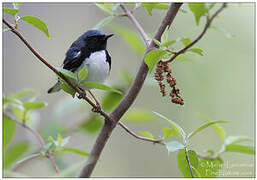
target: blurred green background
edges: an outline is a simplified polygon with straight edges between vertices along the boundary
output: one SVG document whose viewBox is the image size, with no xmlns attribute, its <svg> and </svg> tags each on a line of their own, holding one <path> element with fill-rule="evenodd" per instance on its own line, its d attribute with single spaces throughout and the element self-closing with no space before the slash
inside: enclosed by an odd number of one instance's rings
<svg viewBox="0 0 257 180">
<path fill-rule="evenodd" d="M 182 106 L 171 103 L 168 97 L 162 98 L 157 84 L 153 78 L 148 79 L 130 110 L 138 108 L 158 112 L 178 123 L 188 132 L 197 128 L 205 122 L 196 114 L 200 112 L 210 118 L 217 120 L 230 120 L 232 123 L 222 124 L 228 135 L 241 135 L 255 137 L 255 93 L 254 89 L 255 65 L 255 45 L 254 16 L 255 12 L 254 3 L 229 3 L 227 8 L 214 20 L 213 25 L 225 28 L 233 36 L 229 39 L 223 32 L 210 29 L 199 43 L 194 46 L 203 49 L 204 56 L 189 54 L 185 58 L 180 58 L 171 64 L 173 75 L 177 80 L 177 85 L 186 104 Z M 9 32 L 4 32 L 3 37 L 3 94 L 10 94 L 24 88 L 31 88 L 36 90 L 39 95 L 38 99 L 48 102 L 48 107 L 39 110 L 40 116 L 34 126 L 38 129 L 47 129 L 52 120 L 71 128 L 84 120 L 89 116 L 91 108 L 78 100 L 74 100 L 68 95 L 62 92 L 49 95 L 47 91 L 56 81 L 56 75 L 38 61 L 17 37 Z M 20 23 L 19 30 L 38 52 L 47 59 L 49 63 L 57 67 L 61 65 L 66 51 L 74 40 L 83 33 L 93 27 L 107 15 L 92 3 L 22 3 L 19 12 L 20 16 L 31 15 L 39 17 L 47 24 L 51 38 L 49 39 L 42 33 L 33 27 L 25 23 Z M 121 128 L 117 126 L 108 142 L 92 175 L 94 177 L 182 177 L 177 167 L 176 158 L 176 153 L 167 154 L 167 150 L 163 147 L 140 141 L 128 134 Z M 112 58 L 112 70 L 107 84 L 111 85 L 120 84 L 124 81 L 120 76 L 121 69 L 135 75 L 142 60 L 142 56 L 128 47 L 122 38 L 118 34 L 109 40 L 108 49 Z M 254 156 L 235 153 L 225 153 L 222 157 L 225 164 L 221 176 L 236 176 L 228 172 L 238 172 L 240 177 L 255 177 Z M 199 27 L 195 25 L 193 14 L 189 11 L 186 13 L 178 12 L 169 34 L 170 40 L 180 37 L 187 37 L 194 39 L 201 31 L 204 25 L 204 18 L 201 19 Z M 209 128 L 193 138 L 190 146 L 200 154 L 209 149 L 218 151 L 222 143 L 213 129 Z M 158 10 L 153 10 L 153 17 L 149 16 L 144 8 L 139 8 L 134 14 L 147 33 L 153 35 L 166 11 Z M 34 159 L 16 171 L 31 176 L 49 176 L 54 174 L 47 160 Z M 144 123 L 137 123 L 129 121 L 123 121 L 136 132 L 141 131 L 149 131 L 157 136 L 162 134 L 162 128 L 168 126 L 165 121 L 156 117 L 155 121 Z M 91 134 L 80 131 L 71 135 L 69 145 L 90 152 L 97 134 Z M 37 148 L 37 143 L 23 128 L 17 127 L 15 142 L 27 139 Z M 78 162 L 84 157 L 77 155 L 69 154 L 62 157 L 65 165 L 69 166 Z M 114 22 L 131 29 L 136 32 L 135 28 L 126 17 L 115 18 Z M 110 28 L 106 27 L 102 30 L 107 33 L 113 33 Z M 104 92 L 96 90 L 95 93 L 98 98 Z M 11 7 L 11 4 L 4 3 L 2 7 Z M 187 4 L 183 4 L 182 8 L 188 10 Z M 247 167 L 240 167 L 239 164 L 247 164 Z M 4 16 L 11 22 L 9 15 Z M 61 118 L 55 118 L 57 113 Z M 216 8 L 221 4 L 216 4 Z"/>
</svg>

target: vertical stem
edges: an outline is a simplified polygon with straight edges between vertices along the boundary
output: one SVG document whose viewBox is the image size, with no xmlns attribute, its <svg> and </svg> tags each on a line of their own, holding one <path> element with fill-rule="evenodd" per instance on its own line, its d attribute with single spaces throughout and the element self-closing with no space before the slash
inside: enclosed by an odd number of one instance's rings
<svg viewBox="0 0 257 180">
<path fill-rule="evenodd" d="M 191 165 L 189 158 L 188 152 L 186 147 L 185 149 L 186 158 L 188 165 L 192 178 L 194 178 L 194 176 Z"/>
</svg>

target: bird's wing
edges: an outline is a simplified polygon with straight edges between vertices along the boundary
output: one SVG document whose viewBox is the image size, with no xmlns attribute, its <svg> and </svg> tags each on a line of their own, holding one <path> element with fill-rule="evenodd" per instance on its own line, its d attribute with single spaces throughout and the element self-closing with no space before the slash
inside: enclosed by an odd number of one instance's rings
<svg viewBox="0 0 257 180">
<path fill-rule="evenodd" d="M 79 48 L 75 47 L 71 47 L 66 53 L 66 57 L 63 64 L 63 68 L 69 70 L 73 72 L 80 66 L 84 59 L 82 55 L 82 51 Z"/>
<path fill-rule="evenodd" d="M 109 64 L 109 72 L 111 69 L 111 58 L 107 50 L 105 50 L 106 54 L 106 60 Z"/>
</svg>

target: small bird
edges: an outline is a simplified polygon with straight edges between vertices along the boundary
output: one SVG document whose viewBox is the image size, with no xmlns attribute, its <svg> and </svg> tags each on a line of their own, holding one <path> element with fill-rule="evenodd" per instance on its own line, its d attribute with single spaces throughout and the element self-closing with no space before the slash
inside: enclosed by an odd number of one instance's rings
<svg viewBox="0 0 257 180">
<path fill-rule="evenodd" d="M 86 78 L 82 82 L 88 81 L 92 81 L 102 83 L 106 80 L 110 72 L 111 68 L 111 57 L 106 49 L 107 41 L 114 34 L 106 35 L 102 32 L 98 30 L 89 30 L 82 35 L 74 42 L 72 44 L 66 53 L 66 56 L 63 63 L 63 69 L 69 70 L 76 74 L 85 66 L 87 67 L 87 71 L 88 73 Z M 59 80 L 53 87 L 48 90 L 48 93 L 52 93 L 57 92 L 61 90 L 61 81 Z M 90 92 L 88 88 L 84 87 L 79 87 L 85 90 L 88 90 L 95 100 L 96 100 L 92 93 Z"/>
</svg>

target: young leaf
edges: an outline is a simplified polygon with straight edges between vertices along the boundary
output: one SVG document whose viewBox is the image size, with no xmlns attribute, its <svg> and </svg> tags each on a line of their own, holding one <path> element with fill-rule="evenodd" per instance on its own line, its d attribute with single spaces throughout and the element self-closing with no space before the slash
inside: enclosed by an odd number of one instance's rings
<svg viewBox="0 0 257 180">
<path fill-rule="evenodd" d="M 184 149 L 186 147 L 184 145 L 177 141 L 170 141 L 172 142 L 165 143 L 165 145 L 168 151 L 168 153 L 177 151 L 181 149 Z"/>
<path fill-rule="evenodd" d="M 3 146 L 4 150 L 5 148 L 9 143 L 13 137 L 15 133 L 16 127 L 16 126 L 15 122 L 8 118 L 7 116 L 3 115 Z"/>
<path fill-rule="evenodd" d="M 185 149 L 181 149 L 181 151 L 180 149 L 177 155 L 177 164 L 180 171 L 183 175 L 185 177 L 192 177 L 190 171 L 186 157 L 186 154 Z M 199 161 L 197 154 L 193 150 L 189 150 L 188 153 L 189 160 L 192 168 L 193 174 L 195 175 L 198 173 L 194 170 L 197 169 L 198 169 Z"/>
<path fill-rule="evenodd" d="M 69 85 L 65 82 L 61 84 L 61 88 L 67 93 L 70 94 L 74 99 L 76 92 L 72 87 L 69 86 L 71 85 Z"/>
<path fill-rule="evenodd" d="M 93 29 L 94 29 L 98 30 L 102 28 L 113 21 L 114 17 L 115 16 L 109 16 L 107 17 L 102 20 L 97 24 L 95 25 Z"/>
<path fill-rule="evenodd" d="M 25 89 L 21 90 L 14 94 L 10 96 L 10 98 L 17 99 L 19 99 L 25 97 L 25 96 L 35 94 L 35 90 L 29 89 Z"/>
<path fill-rule="evenodd" d="M 157 40 L 153 38 L 152 40 L 156 43 L 154 44 L 157 44 L 160 48 L 162 46 L 160 41 Z"/>
<path fill-rule="evenodd" d="M 26 16 L 19 18 L 23 20 L 26 22 L 34 26 L 44 33 L 49 39 L 50 37 L 50 35 L 49 34 L 47 25 L 40 19 L 34 16 Z"/>
<path fill-rule="evenodd" d="M 145 46 L 143 42 L 142 41 L 141 37 L 135 32 L 127 28 L 121 26 L 117 24 L 112 23 L 107 26 L 116 33 L 120 35 L 128 45 L 129 47 L 140 55 L 143 55 L 145 51 Z"/>
<path fill-rule="evenodd" d="M 122 92 L 113 88 L 110 87 L 106 85 L 91 81 L 88 81 L 84 83 L 83 86 L 90 88 L 100 89 L 101 90 L 110 91 L 120 94 L 122 94 Z"/>
<path fill-rule="evenodd" d="M 188 50 L 192 52 L 200 55 L 203 56 L 203 50 L 198 48 L 192 48 Z"/>
<path fill-rule="evenodd" d="M 137 123 L 141 123 L 152 122 L 155 120 L 155 116 L 149 111 L 144 109 L 134 109 L 132 110 L 127 112 L 124 116 L 124 121 Z"/>
<path fill-rule="evenodd" d="M 4 168 L 8 168 L 9 167 L 16 161 L 22 157 L 29 148 L 29 143 L 27 142 L 21 142 L 23 143 L 18 143 L 14 145 L 9 148 L 8 149 L 5 153 L 4 157 L 4 161 L 3 164 Z"/>
<path fill-rule="evenodd" d="M 213 177 L 217 177 L 217 175 L 219 171 L 223 165 L 223 163 L 222 159 L 218 157 L 219 158 L 213 159 L 203 159 L 205 158 L 200 159 L 198 169 L 198 171 L 201 175 L 201 177 L 205 177 L 208 178 Z"/>
<path fill-rule="evenodd" d="M 180 39 L 184 46 L 186 46 L 190 44 L 192 42 L 190 38 L 182 38 Z"/>
<path fill-rule="evenodd" d="M 182 128 L 176 123 L 170 120 L 164 116 L 156 112 L 154 112 L 156 115 L 166 120 L 167 122 L 168 120 L 168 122 L 178 133 L 180 135 L 184 138 L 186 138 L 186 134 Z"/>
<path fill-rule="evenodd" d="M 77 78 L 75 74 L 75 73 L 72 72 L 62 68 L 55 68 L 66 77 L 76 80 L 77 80 Z"/>
<path fill-rule="evenodd" d="M 46 106 L 48 104 L 44 102 L 24 102 L 24 104 L 23 105 L 26 110 L 35 109 L 41 108 Z"/>
<path fill-rule="evenodd" d="M 57 141 L 59 146 L 62 146 L 63 140 L 62 136 L 59 134 L 57 136 Z"/>
<path fill-rule="evenodd" d="M 78 73 L 78 78 L 79 82 L 85 80 L 86 76 L 87 78 L 88 71 L 87 73 L 87 68 L 85 65 Z"/>
<path fill-rule="evenodd" d="M 228 152 L 237 152 L 249 154 L 255 154 L 255 148 L 251 146 L 244 145 L 234 144 L 228 144 L 230 145 L 226 145 L 225 151 Z"/>
<path fill-rule="evenodd" d="M 215 121 L 209 122 L 203 125 L 194 131 L 192 132 L 188 135 L 188 139 L 192 137 L 199 132 L 208 127 L 214 124 L 221 123 L 227 123 L 231 121 L 225 121 L 219 120 L 221 121 Z"/>
<path fill-rule="evenodd" d="M 83 151 L 78 149 L 64 147 L 63 150 L 64 151 L 66 151 L 74 153 L 85 156 L 89 156 L 89 153 Z"/>
<path fill-rule="evenodd" d="M 200 18 L 205 15 L 205 14 L 207 11 L 205 4 L 206 3 L 188 3 L 189 8 L 194 15 L 195 19 L 197 25 L 199 25 Z"/>
<path fill-rule="evenodd" d="M 142 6 L 145 7 L 145 8 L 150 16 L 152 16 L 152 11 L 154 8 L 159 9 L 168 9 L 169 7 L 169 5 L 168 4 L 160 3 L 143 3 Z"/>
<path fill-rule="evenodd" d="M 164 138 L 168 138 L 179 135 L 177 131 L 175 129 L 171 128 L 163 128 L 163 132 Z"/>
<path fill-rule="evenodd" d="M 153 50 L 146 54 L 145 58 L 144 59 L 144 60 L 147 65 L 149 69 L 149 71 L 150 73 L 153 69 L 156 63 L 158 63 L 167 52 L 167 51 L 160 49 L 157 49 Z"/>
<path fill-rule="evenodd" d="M 13 8 L 18 10 L 22 3 L 18 2 L 13 2 L 12 5 L 13 3 Z"/>
<path fill-rule="evenodd" d="M 164 47 L 168 47 L 172 45 L 176 42 L 176 40 L 173 40 L 166 42 L 162 44 Z"/>
<path fill-rule="evenodd" d="M 150 132 L 144 131 L 140 131 L 139 133 L 143 136 L 151 139 L 155 139 L 155 138 Z"/>
<path fill-rule="evenodd" d="M 3 7 L 3 12 L 4 12 L 13 16 L 14 16 L 18 13 L 18 9 L 4 8 Z"/>
</svg>

